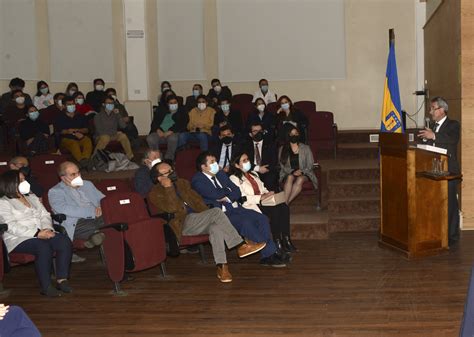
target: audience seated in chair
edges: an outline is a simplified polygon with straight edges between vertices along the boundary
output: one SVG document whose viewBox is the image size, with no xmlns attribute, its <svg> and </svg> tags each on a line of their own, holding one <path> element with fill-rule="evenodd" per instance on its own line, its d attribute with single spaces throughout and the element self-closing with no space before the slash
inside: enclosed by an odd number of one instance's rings
<svg viewBox="0 0 474 337">
<path fill-rule="evenodd" d="M 230 99 L 225 98 L 218 102 L 218 104 L 214 118 L 213 136 L 217 137 L 219 132 L 220 128 L 227 125 L 231 128 L 235 136 L 240 139 L 243 129 L 241 112 L 233 108 Z"/>
<path fill-rule="evenodd" d="M 66 97 L 64 93 L 56 93 L 53 97 L 53 99 L 54 103 L 46 108 L 41 110 L 40 113 L 40 119 L 46 123 L 48 125 L 52 125 L 57 118 L 64 113 L 65 109 L 66 109 L 64 101 L 65 97 Z"/>
<path fill-rule="evenodd" d="M 279 191 L 280 189 L 278 183 L 278 169 L 277 150 L 273 138 L 269 134 L 265 132 L 261 123 L 257 121 L 250 125 L 250 132 L 244 145 L 243 146 L 244 151 L 248 154 L 252 167 L 252 172 L 257 173 L 267 189 L 273 191 Z"/>
<path fill-rule="evenodd" d="M 86 103 L 92 106 L 93 110 L 97 112 L 99 112 L 106 96 L 104 89 L 105 89 L 105 83 L 103 79 L 99 78 L 93 80 L 93 82 L 94 90 L 87 93 L 86 98 Z"/>
<path fill-rule="evenodd" d="M 77 113 L 74 100 L 72 97 L 66 97 L 63 102 L 66 108 L 63 113 L 56 118 L 54 125 L 55 132 L 59 137 L 59 143 L 60 147 L 68 150 L 81 167 L 85 168 L 89 166 L 89 161 L 92 151 L 92 141 L 87 135 L 89 132 L 88 125 L 85 117 Z"/>
<path fill-rule="evenodd" d="M 223 125 L 225 126 L 220 127 L 218 140 L 215 144 L 210 150 L 212 154 L 216 159 L 217 163 L 219 164 L 219 168 L 228 174 L 231 166 L 231 161 L 232 157 L 240 151 L 240 146 L 237 142 L 232 129 L 227 125 Z"/>
<path fill-rule="evenodd" d="M 255 108 L 249 115 L 246 124 L 247 131 L 251 131 L 251 128 L 254 123 L 262 124 L 264 134 L 268 136 L 273 140 L 275 135 L 275 129 L 276 125 L 275 117 L 272 113 L 268 111 L 265 101 L 261 98 L 257 98 L 254 103 Z"/>
<path fill-rule="evenodd" d="M 241 194 L 239 188 L 233 183 L 223 171 L 219 170 L 219 166 L 214 156 L 209 152 L 202 152 L 198 157 L 196 161 L 196 166 L 197 172 L 192 179 L 192 187 L 196 192 L 200 194 L 206 204 L 223 210 L 232 224 L 242 236 L 254 242 L 265 242 L 266 246 L 261 252 L 260 264 L 277 267 L 285 267 L 288 260 L 288 255 L 279 255 L 273 240 L 268 219 L 266 216 L 254 211 L 243 208 L 238 202 L 241 198 Z"/>
<path fill-rule="evenodd" d="M 124 132 L 119 131 L 127 126 L 120 115 L 119 109 L 115 107 L 114 99 L 110 96 L 107 96 L 104 100 L 100 111 L 94 118 L 95 134 L 97 145 L 96 143 L 95 151 L 105 149 L 110 141 L 118 141 L 122 146 L 128 159 L 132 160 L 134 156 L 129 139 Z"/>
<path fill-rule="evenodd" d="M 203 88 L 201 84 L 194 84 L 192 90 L 192 95 L 186 97 L 185 107 L 185 111 L 188 112 L 194 108 L 197 107 L 197 97 L 203 94 Z"/>
<path fill-rule="evenodd" d="M 75 97 L 75 96 L 79 91 L 80 93 L 78 85 L 74 82 L 69 82 L 66 88 L 65 93 L 68 96 Z"/>
<path fill-rule="evenodd" d="M 25 119 L 19 123 L 19 135 L 22 142 L 26 145 L 26 149 L 29 156 L 34 156 L 34 155 L 48 152 L 49 148 L 49 144 L 50 130 L 48 125 L 40 119 L 39 120 L 40 113 L 36 107 L 32 105 L 28 107 L 28 112 Z"/>
<path fill-rule="evenodd" d="M 3 120 L 7 125 L 10 129 L 8 130 L 10 135 L 13 135 L 15 130 L 11 129 L 15 126 L 16 123 L 24 119 L 28 112 L 28 106 L 32 105 L 27 105 L 26 101 L 26 97 L 24 93 L 19 89 L 12 91 L 12 101 L 5 108 L 2 117 Z"/>
<path fill-rule="evenodd" d="M 176 150 L 178 146 L 179 137 L 180 133 L 186 132 L 186 130 L 189 119 L 188 115 L 184 107 L 178 105 L 177 97 L 173 95 L 169 95 L 167 98 L 167 105 L 161 105 L 155 109 L 151 125 L 150 132 L 146 139 L 149 147 L 155 150 L 159 149 L 160 144 L 167 144 L 167 150 L 164 157 L 169 160 L 174 161 Z"/>
<path fill-rule="evenodd" d="M 125 127 L 119 130 L 126 134 L 133 148 L 138 148 L 140 144 L 139 135 L 138 130 L 134 123 L 133 118 L 130 117 L 124 105 L 118 100 L 116 90 L 113 88 L 108 88 L 106 91 L 106 95 L 112 97 L 114 100 L 115 108 L 119 110 L 119 114 L 125 124 Z"/>
<path fill-rule="evenodd" d="M 7 106 L 11 104 L 14 99 L 13 96 L 13 92 L 19 89 L 22 93 L 23 92 L 25 85 L 25 81 L 20 78 L 17 77 L 10 80 L 9 85 L 10 91 L 6 92 L 1 95 L 0 102 L 0 114 L 4 113 Z M 25 99 L 24 103 L 26 104 L 24 105 L 32 105 L 33 103 L 30 96 L 26 93 L 24 95 Z"/>
<path fill-rule="evenodd" d="M 23 309 L 17 306 L 5 306 L 4 304 L 0 304 L 0 336 L 30 337 L 41 337 L 41 334 L 37 328 L 28 316 L 23 310 Z"/>
<path fill-rule="evenodd" d="M 178 178 L 171 165 L 165 162 L 161 162 L 152 167 L 151 178 L 156 184 L 149 194 L 149 199 L 159 211 L 169 213 L 174 215 L 173 219 L 170 221 L 170 225 L 174 232 L 179 242 L 182 235 L 190 236 L 207 234 L 212 247 L 214 258 L 217 268 L 217 276 L 221 282 L 232 282 L 232 277 L 228 268 L 225 250 L 226 245 L 229 249 L 237 248 L 238 255 L 242 258 L 264 249 L 266 243 L 255 243 L 243 240 L 224 213 L 220 208 L 213 208 L 209 209 L 199 194 L 191 188 L 191 184 L 185 179 Z"/>
<path fill-rule="evenodd" d="M 66 219 L 62 224 L 65 228 L 70 239 L 88 240 L 83 244 L 87 248 L 92 248 L 101 245 L 104 239 L 104 234 L 98 232 L 104 223 L 102 216 L 102 210 L 100 206 L 100 200 L 105 196 L 89 181 L 82 179 L 81 174 L 77 165 L 71 162 L 64 162 L 59 167 L 58 173 L 61 181 L 48 191 L 48 198 L 50 206 L 54 213 L 61 213 L 66 215 Z M 81 262 L 85 259 L 75 256 L 72 262 Z"/>
<path fill-rule="evenodd" d="M 187 127 L 188 132 L 180 133 L 179 138 L 178 146 L 182 146 L 186 144 L 191 140 L 198 141 L 201 151 L 207 151 L 212 128 L 214 120 L 215 110 L 207 104 L 207 97 L 201 94 L 197 99 L 197 107 L 192 109 L 189 113 L 189 121 Z"/>
<path fill-rule="evenodd" d="M 38 81 L 37 84 L 37 92 L 33 99 L 33 103 L 35 107 L 39 110 L 46 108 L 49 106 L 54 104 L 54 101 L 52 93 L 50 92 L 48 84 L 44 81 Z"/>
<path fill-rule="evenodd" d="M 219 101 L 226 99 L 230 101 L 232 98 L 232 93 L 229 87 L 227 86 L 222 86 L 220 80 L 218 79 L 213 79 L 211 82 L 211 88 L 209 91 L 207 96 L 209 103 L 210 106 L 215 107 L 217 106 Z"/>
<path fill-rule="evenodd" d="M 150 172 L 152 167 L 161 162 L 161 152 L 156 149 L 147 149 L 144 154 L 141 166 L 136 170 L 134 178 L 134 187 L 135 191 L 145 198 L 151 190 L 153 188 L 154 184 L 150 176 Z"/>
<path fill-rule="evenodd" d="M 27 158 L 23 156 L 17 156 L 10 159 L 9 164 L 9 168 L 12 170 L 18 170 L 22 173 L 26 180 L 30 185 L 31 192 L 35 194 L 41 200 L 44 192 L 44 188 L 39 184 L 36 178 L 33 174 L 29 165 L 29 162 Z"/>
<path fill-rule="evenodd" d="M 172 92 L 172 86 L 170 82 L 168 81 L 162 81 L 160 85 L 160 93 L 157 98 L 157 104 L 158 106 L 162 105 L 166 105 L 166 95 L 164 95 L 166 92 L 171 90 Z M 173 93 L 175 96 L 174 92 Z"/>
<path fill-rule="evenodd" d="M 8 253 L 19 253 L 35 255 L 35 268 L 39 281 L 42 294 L 52 297 L 60 296 L 60 291 L 67 293 L 72 291 L 68 283 L 69 270 L 72 252 L 72 245 L 70 239 L 65 235 L 54 231 L 51 217 L 35 194 L 30 194 L 30 186 L 21 171 L 10 170 L 2 174 L 0 178 L 0 220 L 8 225 L 8 230 L 2 235 Z M 51 275 L 54 256 L 56 260 L 56 285 L 51 284 Z"/>
<path fill-rule="evenodd" d="M 264 100 L 265 104 L 276 102 L 277 96 L 277 95 L 270 90 L 269 89 L 268 81 L 265 79 L 261 79 L 259 82 L 259 88 L 260 89 L 255 92 L 253 97 L 252 102 L 256 102 L 257 99 L 260 98 Z"/>
<path fill-rule="evenodd" d="M 304 113 L 296 108 L 293 104 L 291 100 L 288 96 L 281 96 L 278 100 L 277 105 L 280 107 L 277 111 L 277 132 L 279 141 L 283 142 L 291 127 L 297 127 L 303 142 L 305 142 L 306 138 L 306 129 L 308 125 L 308 120 Z"/>
<path fill-rule="evenodd" d="M 265 214 L 270 220 L 271 230 L 276 247 L 281 255 L 283 250 L 289 253 L 295 252 L 296 248 L 293 244 L 290 238 L 290 210 L 288 206 L 285 202 L 272 205 L 263 205 L 262 201 L 271 198 L 275 195 L 275 191 L 269 191 L 264 185 L 257 174 L 251 171 L 252 166 L 248 156 L 245 152 L 237 154 L 233 159 L 230 180 L 239 187 L 242 196 L 245 200 L 242 205 L 244 208 L 253 210 L 257 212 Z"/>
<path fill-rule="evenodd" d="M 76 91 L 73 97 L 74 98 L 76 105 L 76 112 L 86 117 L 87 120 L 92 119 L 97 113 L 92 107 L 90 104 L 85 103 L 85 98 L 84 94 L 80 91 Z"/>
<path fill-rule="evenodd" d="M 310 147 L 302 142 L 299 130 L 295 127 L 291 126 L 288 131 L 285 143 L 280 147 L 278 156 L 280 167 L 280 182 L 284 184 L 284 190 L 287 200 L 287 204 L 289 204 L 298 196 L 302 189 L 303 183 L 309 179 L 313 184 L 314 188 L 318 189 L 318 181 L 313 170 L 314 160 L 312 152 Z"/>
</svg>

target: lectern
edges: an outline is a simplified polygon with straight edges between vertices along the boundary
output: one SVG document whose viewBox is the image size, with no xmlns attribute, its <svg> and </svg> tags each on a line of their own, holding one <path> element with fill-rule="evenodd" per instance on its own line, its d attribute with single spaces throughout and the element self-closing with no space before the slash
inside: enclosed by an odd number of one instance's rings
<svg viewBox="0 0 474 337">
<path fill-rule="evenodd" d="M 379 138 L 380 150 L 381 214 L 381 224 L 379 245 L 397 250 L 409 258 L 437 255 L 448 249 L 448 180 L 460 178 L 459 176 L 431 174 L 433 158 L 439 158 L 444 163 L 443 170 L 447 172 L 447 156 L 418 148 L 409 145 L 407 134 L 387 133 L 381 133 Z"/>
</svg>

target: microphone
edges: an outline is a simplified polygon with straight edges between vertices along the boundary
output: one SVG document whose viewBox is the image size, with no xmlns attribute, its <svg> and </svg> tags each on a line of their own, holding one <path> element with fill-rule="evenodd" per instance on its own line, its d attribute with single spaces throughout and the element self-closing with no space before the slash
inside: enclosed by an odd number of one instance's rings
<svg viewBox="0 0 474 337">
<path fill-rule="evenodd" d="M 425 120 L 425 128 L 429 128 L 431 119 L 428 117 L 426 117 Z"/>
</svg>

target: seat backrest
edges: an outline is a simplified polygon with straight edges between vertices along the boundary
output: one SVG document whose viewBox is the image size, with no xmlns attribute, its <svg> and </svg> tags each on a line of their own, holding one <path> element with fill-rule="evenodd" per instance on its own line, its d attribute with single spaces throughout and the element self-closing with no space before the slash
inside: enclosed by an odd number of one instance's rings
<svg viewBox="0 0 474 337">
<path fill-rule="evenodd" d="M 147 211 L 144 199 L 136 192 L 118 192 L 114 193 L 111 193 L 101 200 L 102 213 L 106 224 L 125 222 L 128 223 L 132 223 L 143 220 L 149 219 L 150 217 Z"/>
<path fill-rule="evenodd" d="M 306 116 L 317 111 L 316 108 L 316 102 L 312 101 L 297 101 L 299 102 L 295 102 L 294 105 L 297 109 L 302 111 Z"/>
<path fill-rule="evenodd" d="M 242 102 L 238 103 L 234 103 L 232 104 L 233 108 L 234 109 L 239 111 L 240 112 L 243 125 L 245 125 L 248 119 L 249 114 L 254 110 L 255 110 L 255 107 L 253 103 L 249 102 Z"/>
<path fill-rule="evenodd" d="M 36 156 L 35 156 L 30 159 L 30 167 L 34 174 L 38 176 L 46 172 L 49 174 L 57 174 L 57 171 L 60 164 L 68 160 L 68 157 L 64 155 L 50 154 L 41 154 Z"/>
<path fill-rule="evenodd" d="M 276 115 L 276 113 L 279 107 L 277 102 L 272 102 L 268 104 L 267 105 L 267 110 L 273 114 Z"/>
<path fill-rule="evenodd" d="M 186 149 L 182 151 L 177 152 L 176 155 L 175 168 L 178 176 L 184 179 L 191 180 L 196 171 L 195 166 L 196 159 L 201 151 L 195 148 L 189 148 L 191 149 Z"/>
<path fill-rule="evenodd" d="M 308 140 L 331 140 L 335 139 L 334 131 L 333 127 L 334 123 L 333 113 L 326 111 L 319 111 L 307 115 L 309 121 L 309 125 Z"/>
<path fill-rule="evenodd" d="M 253 95 L 245 93 L 243 93 L 239 94 L 233 95 L 232 99 L 232 103 L 235 104 L 248 103 L 252 103 L 253 97 Z"/>
<path fill-rule="evenodd" d="M 184 102 L 184 100 L 182 96 L 176 96 L 178 101 L 178 105 L 181 106 L 183 106 Z"/>
<path fill-rule="evenodd" d="M 97 189 L 107 196 L 111 193 L 122 192 L 132 192 L 133 190 L 131 184 L 129 180 L 121 179 L 105 179 L 94 183 Z"/>
</svg>

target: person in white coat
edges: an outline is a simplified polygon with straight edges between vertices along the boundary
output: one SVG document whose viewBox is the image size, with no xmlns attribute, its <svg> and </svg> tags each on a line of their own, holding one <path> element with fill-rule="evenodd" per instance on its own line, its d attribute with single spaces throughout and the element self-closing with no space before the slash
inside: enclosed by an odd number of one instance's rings
<svg viewBox="0 0 474 337">
<path fill-rule="evenodd" d="M 35 255 L 35 268 L 41 288 L 41 293 L 50 297 L 56 297 L 61 295 L 61 291 L 69 294 L 72 290 L 68 283 L 69 271 L 72 253 L 72 244 L 68 236 L 54 231 L 51 217 L 38 198 L 30 190 L 30 186 L 21 172 L 17 170 L 10 170 L 0 175 L 0 222 L 8 225 L 7 231 L 2 235 L 8 253 L 19 253 Z M 51 278 L 53 255 L 56 259 L 56 285 L 51 284 Z"/>
<path fill-rule="evenodd" d="M 243 207 L 266 215 L 270 220 L 271 229 L 276 246 L 279 251 L 283 250 L 288 253 L 297 251 L 290 238 L 290 214 L 288 205 L 285 203 L 269 206 L 262 205 L 262 201 L 272 197 L 275 193 L 267 190 L 257 174 L 251 171 L 251 163 L 246 153 L 239 153 L 232 159 L 231 166 L 231 173 L 230 180 L 239 187 L 242 197 Z"/>
</svg>

